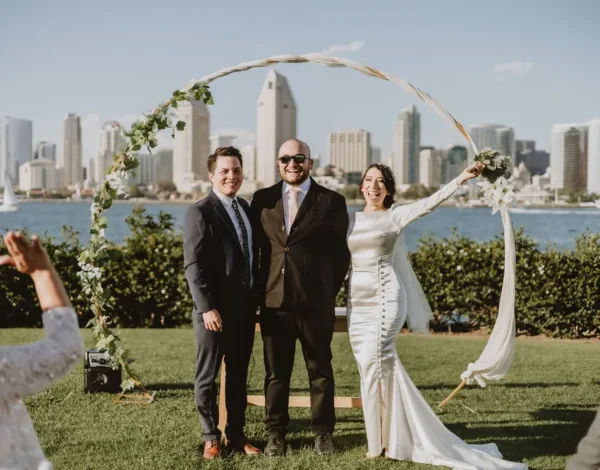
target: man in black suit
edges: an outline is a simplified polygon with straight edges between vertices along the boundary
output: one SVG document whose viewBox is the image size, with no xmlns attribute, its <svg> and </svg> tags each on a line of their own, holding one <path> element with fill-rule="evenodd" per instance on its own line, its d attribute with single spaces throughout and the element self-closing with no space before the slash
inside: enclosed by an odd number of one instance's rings
<svg viewBox="0 0 600 470">
<path fill-rule="evenodd" d="M 193 301 L 193 324 L 197 348 L 195 386 L 195 400 L 203 430 L 205 445 L 203 456 L 209 460 L 219 456 L 221 433 L 218 426 L 217 388 L 215 381 L 223 356 L 227 367 L 226 389 L 227 426 L 225 432 L 229 447 L 246 454 L 259 454 L 259 450 L 248 443 L 244 433 L 247 398 L 246 384 L 248 369 L 254 338 L 256 311 L 256 297 L 252 290 L 253 278 L 252 271 L 253 245 L 248 202 L 235 196 L 243 183 L 242 156 L 235 147 L 223 147 L 217 149 L 208 159 L 207 166 L 213 187 L 209 195 L 192 206 L 186 211 L 184 237 L 184 257 L 185 275 L 189 285 Z"/>
<path fill-rule="evenodd" d="M 345 201 L 341 195 L 318 184 L 310 176 L 312 165 L 309 147 L 302 141 L 293 138 L 281 146 L 276 164 L 283 180 L 273 186 L 257 191 L 252 199 L 251 210 L 255 232 L 255 250 L 258 265 L 257 278 L 257 290 L 261 304 L 260 321 L 264 346 L 266 415 L 265 423 L 268 440 L 265 455 L 283 455 L 285 451 L 285 437 L 289 420 L 288 403 L 296 340 L 300 340 L 310 382 L 312 426 L 316 435 L 315 446 L 318 453 L 332 453 L 334 448 L 331 436 L 335 422 L 333 370 L 331 364 L 331 343 L 335 319 L 335 298 L 346 276 L 350 258 L 346 238 L 349 221 Z"/>
</svg>

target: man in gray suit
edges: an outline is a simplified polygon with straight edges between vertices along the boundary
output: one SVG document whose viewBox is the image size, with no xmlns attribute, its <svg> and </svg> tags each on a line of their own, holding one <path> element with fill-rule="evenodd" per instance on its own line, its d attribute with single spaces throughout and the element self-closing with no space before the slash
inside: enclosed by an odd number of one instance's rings
<svg viewBox="0 0 600 470">
<path fill-rule="evenodd" d="M 207 166 L 213 187 L 209 195 L 192 206 L 186 212 L 184 234 L 184 259 L 185 273 L 193 301 L 193 324 L 197 349 L 195 387 L 195 400 L 203 430 L 205 445 L 203 456 L 207 459 L 215 459 L 221 452 L 221 432 L 218 428 L 217 386 L 215 382 L 223 356 L 227 367 L 226 390 L 227 425 L 225 431 L 228 446 L 244 454 L 253 455 L 261 452 L 247 442 L 244 432 L 247 397 L 246 383 L 249 361 L 253 347 L 257 302 L 252 287 L 253 283 L 252 264 L 253 260 L 252 235 L 248 202 L 235 196 L 243 182 L 242 157 L 238 149 L 230 146 L 217 149 L 208 159 Z"/>
</svg>

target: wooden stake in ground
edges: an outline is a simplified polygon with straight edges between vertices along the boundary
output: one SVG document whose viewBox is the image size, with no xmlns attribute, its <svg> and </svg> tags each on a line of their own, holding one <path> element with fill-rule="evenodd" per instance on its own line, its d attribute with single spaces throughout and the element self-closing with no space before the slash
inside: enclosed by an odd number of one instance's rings
<svg viewBox="0 0 600 470">
<path fill-rule="evenodd" d="M 145 388 L 141 382 L 136 381 L 135 388 L 142 393 L 127 393 L 124 391 L 116 398 L 114 402 L 116 404 L 126 404 L 143 405 L 147 405 L 153 402 L 156 393 L 155 391 L 151 393 Z"/>
<path fill-rule="evenodd" d="M 465 378 L 452 393 L 438 405 L 441 408 L 445 406 L 455 395 L 457 395 L 460 390 L 466 385 L 467 381 Z"/>
</svg>

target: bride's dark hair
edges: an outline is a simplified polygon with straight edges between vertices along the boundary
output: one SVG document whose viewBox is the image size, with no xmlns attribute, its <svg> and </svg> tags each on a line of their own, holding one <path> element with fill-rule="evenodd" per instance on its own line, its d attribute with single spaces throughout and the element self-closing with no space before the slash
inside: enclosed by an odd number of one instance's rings
<svg viewBox="0 0 600 470">
<path fill-rule="evenodd" d="M 363 185 L 367 172 L 372 168 L 376 168 L 381 172 L 383 180 L 384 185 L 388 193 L 384 199 L 383 204 L 386 209 L 391 207 L 393 205 L 396 188 L 395 178 L 393 173 L 390 167 L 384 164 L 378 163 L 374 163 L 367 167 L 362 176 L 360 183 L 360 191 L 362 192 Z"/>
</svg>

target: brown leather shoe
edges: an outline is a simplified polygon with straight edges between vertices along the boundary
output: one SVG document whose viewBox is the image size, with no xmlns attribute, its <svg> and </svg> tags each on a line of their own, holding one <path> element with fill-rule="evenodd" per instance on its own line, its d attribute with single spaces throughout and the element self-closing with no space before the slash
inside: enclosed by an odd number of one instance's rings
<svg viewBox="0 0 600 470">
<path fill-rule="evenodd" d="M 220 454 L 221 448 L 219 440 L 211 440 L 205 442 L 205 445 L 203 454 L 203 458 L 211 460 L 217 458 Z"/>
<path fill-rule="evenodd" d="M 234 439 L 230 441 L 226 439 L 226 446 L 235 452 L 239 452 L 246 455 L 260 455 L 261 453 L 260 449 L 250 444 L 244 436 L 240 438 Z"/>
</svg>

